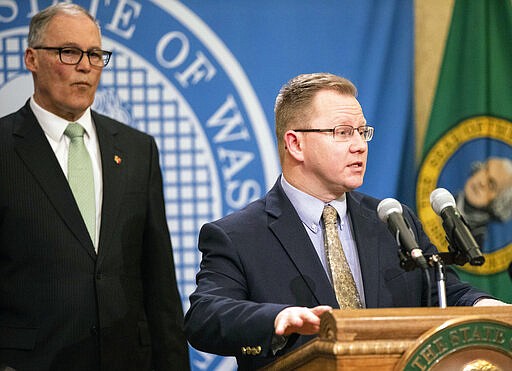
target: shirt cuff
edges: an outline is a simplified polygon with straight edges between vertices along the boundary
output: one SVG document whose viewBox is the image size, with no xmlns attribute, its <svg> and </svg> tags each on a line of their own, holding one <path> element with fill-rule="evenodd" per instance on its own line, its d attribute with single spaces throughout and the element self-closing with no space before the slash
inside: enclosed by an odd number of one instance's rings
<svg viewBox="0 0 512 371">
<path fill-rule="evenodd" d="M 511 305 L 499 300 L 494 299 L 490 298 L 487 298 L 483 297 L 485 298 L 480 298 L 476 300 L 473 304 L 473 306 L 477 307 L 486 306 L 502 306 Z"/>
</svg>

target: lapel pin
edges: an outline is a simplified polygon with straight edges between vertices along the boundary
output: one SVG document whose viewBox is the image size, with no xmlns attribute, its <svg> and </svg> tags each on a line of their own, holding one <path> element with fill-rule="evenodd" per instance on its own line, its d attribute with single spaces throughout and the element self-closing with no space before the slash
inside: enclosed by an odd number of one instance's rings
<svg viewBox="0 0 512 371">
<path fill-rule="evenodd" d="M 118 165 L 120 165 L 122 161 L 121 157 L 120 157 L 117 155 L 115 155 L 114 158 L 114 162 Z"/>
</svg>

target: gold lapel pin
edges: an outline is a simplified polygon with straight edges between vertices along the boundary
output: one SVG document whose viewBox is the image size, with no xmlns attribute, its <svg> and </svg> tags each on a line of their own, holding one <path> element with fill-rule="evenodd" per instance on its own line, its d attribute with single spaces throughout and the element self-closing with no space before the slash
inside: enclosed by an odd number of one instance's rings
<svg viewBox="0 0 512 371">
<path fill-rule="evenodd" d="M 122 161 L 121 157 L 120 157 L 117 155 L 115 155 L 114 158 L 114 162 L 118 165 L 120 165 Z"/>
</svg>

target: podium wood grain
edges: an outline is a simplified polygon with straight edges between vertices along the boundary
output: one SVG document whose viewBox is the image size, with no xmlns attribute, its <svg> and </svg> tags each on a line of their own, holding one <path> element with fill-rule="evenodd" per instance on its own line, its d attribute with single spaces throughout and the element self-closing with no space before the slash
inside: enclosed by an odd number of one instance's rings
<svg viewBox="0 0 512 371">
<path fill-rule="evenodd" d="M 502 322 L 512 326 L 512 306 L 501 306 L 499 307 L 461 307 L 439 308 L 395 308 L 373 309 L 335 310 L 322 315 L 319 337 L 315 339 L 264 368 L 263 370 L 279 371 L 283 370 L 332 371 L 336 370 L 353 371 L 377 370 L 384 371 L 388 370 L 392 371 L 406 351 L 417 344 L 417 339 L 430 330 L 433 330 L 450 320 L 459 319 L 492 320 Z"/>
</svg>

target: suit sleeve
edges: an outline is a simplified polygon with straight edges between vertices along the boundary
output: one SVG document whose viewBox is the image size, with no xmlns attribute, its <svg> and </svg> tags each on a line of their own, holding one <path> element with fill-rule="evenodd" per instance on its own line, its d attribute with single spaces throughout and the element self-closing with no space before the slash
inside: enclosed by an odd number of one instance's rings
<svg viewBox="0 0 512 371">
<path fill-rule="evenodd" d="M 190 369 L 188 351 L 188 345 L 184 334 L 183 323 L 183 313 L 180 296 L 178 291 L 170 237 L 166 220 L 161 173 L 159 164 L 158 151 L 153 138 L 151 144 L 151 149 L 148 204 L 144 234 L 142 269 L 144 280 L 144 299 L 151 339 L 154 367 L 156 371 L 186 370 Z"/>
<path fill-rule="evenodd" d="M 243 260 L 237 250 L 237 243 L 245 243 L 241 241 L 234 242 L 226 231 L 217 224 L 211 223 L 204 225 L 200 232 L 199 241 L 199 248 L 203 255 L 200 270 L 197 276 L 197 288 L 190 298 L 191 306 L 185 317 L 185 326 L 188 338 L 192 346 L 202 351 L 223 355 L 242 356 L 242 347 L 261 348 L 260 356 L 265 357 L 271 355 L 271 343 L 274 331 L 274 320 L 278 313 L 289 305 L 265 303 L 258 303 L 250 300 L 250 289 L 244 273 L 244 265 L 250 263 Z"/>
</svg>

